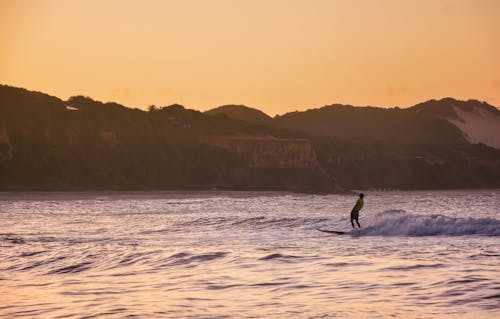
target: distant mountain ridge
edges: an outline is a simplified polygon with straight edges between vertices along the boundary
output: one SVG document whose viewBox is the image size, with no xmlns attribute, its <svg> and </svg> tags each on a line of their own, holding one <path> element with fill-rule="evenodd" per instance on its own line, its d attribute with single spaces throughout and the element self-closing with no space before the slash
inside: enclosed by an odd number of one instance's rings
<svg viewBox="0 0 500 319">
<path fill-rule="evenodd" d="M 498 146 L 500 111 L 489 104 L 473 100 L 460 101 L 449 98 L 424 102 L 408 108 L 357 107 L 337 104 L 300 112 L 291 112 L 272 118 L 258 110 L 239 105 L 228 105 L 202 113 L 179 105 L 152 108 L 148 111 L 128 108 L 116 103 L 103 103 L 84 96 L 73 97 L 66 101 L 38 92 L 0 85 L 0 190 L 135 189 L 221 189 L 254 190 L 290 190 L 306 192 L 331 192 L 346 189 L 431 189 L 500 187 L 500 150 Z"/>
<path fill-rule="evenodd" d="M 464 138 L 473 143 L 482 143 L 500 150 L 500 110 L 486 103 L 475 100 L 461 101 L 450 98 L 444 98 L 439 100 L 431 100 L 406 108 L 385 108 L 368 106 L 360 107 L 350 105 L 338 104 L 328 105 L 320 108 L 291 112 L 271 118 L 258 110 L 240 105 L 236 106 L 226 106 L 207 111 L 206 114 L 223 114 L 229 117 L 255 124 L 264 124 L 285 129 L 300 130 L 310 133 L 342 138 L 375 139 L 414 139 L 433 138 L 425 135 L 429 132 L 442 137 L 447 136 L 456 139 Z M 256 119 L 256 112 L 259 112 L 259 119 Z"/>
</svg>

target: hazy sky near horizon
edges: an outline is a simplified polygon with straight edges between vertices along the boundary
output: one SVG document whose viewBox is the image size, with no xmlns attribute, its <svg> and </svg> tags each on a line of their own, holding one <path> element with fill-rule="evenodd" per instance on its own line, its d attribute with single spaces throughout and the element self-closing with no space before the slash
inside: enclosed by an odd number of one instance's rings
<svg viewBox="0 0 500 319">
<path fill-rule="evenodd" d="M 475 98 L 500 107 L 500 0 L 168 0 L 0 0 L 0 83 L 44 92 L 66 99 L 73 95 L 83 94 L 102 101 L 114 101 L 130 107 L 146 108 L 150 104 L 161 106 L 177 103 L 202 111 L 225 104 L 243 104 L 258 108 L 271 115 L 337 103 L 380 106 L 408 106 L 432 98 L 453 97 L 461 99 Z"/>
</svg>

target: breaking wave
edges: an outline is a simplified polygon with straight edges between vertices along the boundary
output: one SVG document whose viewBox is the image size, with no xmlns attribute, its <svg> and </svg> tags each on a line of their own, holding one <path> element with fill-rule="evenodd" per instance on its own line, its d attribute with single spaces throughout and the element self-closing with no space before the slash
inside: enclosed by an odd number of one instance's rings
<svg viewBox="0 0 500 319">
<path fill-rule="evenodd" d="M 420 215 L 408 213 L 400 210 L 391 210 L 381 212 L 372 217 L 368 222 L 368 226 L 359 231 L 360 235 L 404 236 L 435 236 L 439 235 L 452 236 L 474 235 L 493 236 L 500 236 L 500 221 L 494 218 L 457 218 L 440 215 Z"/>
</svg>

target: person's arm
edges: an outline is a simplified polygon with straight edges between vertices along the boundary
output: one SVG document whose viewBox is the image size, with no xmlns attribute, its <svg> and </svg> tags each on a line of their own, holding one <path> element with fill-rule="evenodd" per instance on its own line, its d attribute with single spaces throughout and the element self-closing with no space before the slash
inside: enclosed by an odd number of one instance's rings
<svg viewBox="0 0 500 319">
<path fill-rule="evenodd" d="M 358 199 L 355 204 L 353 208 L 352 207 L 352 211 L 356 210 L 357 205 L 358 207 L 359 200 L 360 199 Z"/>
<path fill-rule="evenodd" d="M 361 211 L 362 207 L 363 209 L 364 202 L 362 198 L 361 198 L 359 199 L 358 200 L 358 204 L 357 202 L 358 207 L 358 211 Z"/>
</svg>

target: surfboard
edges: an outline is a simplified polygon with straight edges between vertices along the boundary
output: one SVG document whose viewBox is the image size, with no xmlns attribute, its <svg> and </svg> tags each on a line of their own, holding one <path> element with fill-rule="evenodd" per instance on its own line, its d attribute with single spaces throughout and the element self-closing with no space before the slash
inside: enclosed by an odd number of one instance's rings
<svg viewBox="0 0 500 319">
<path fill-rule="evenodd" d="M 342 231 L 331 230 L 327 230 L 316 228 L 316 230 L 327 233 L 335 234 L 340 235 L 346 234 L 346 232 Z"/>
</svg>

